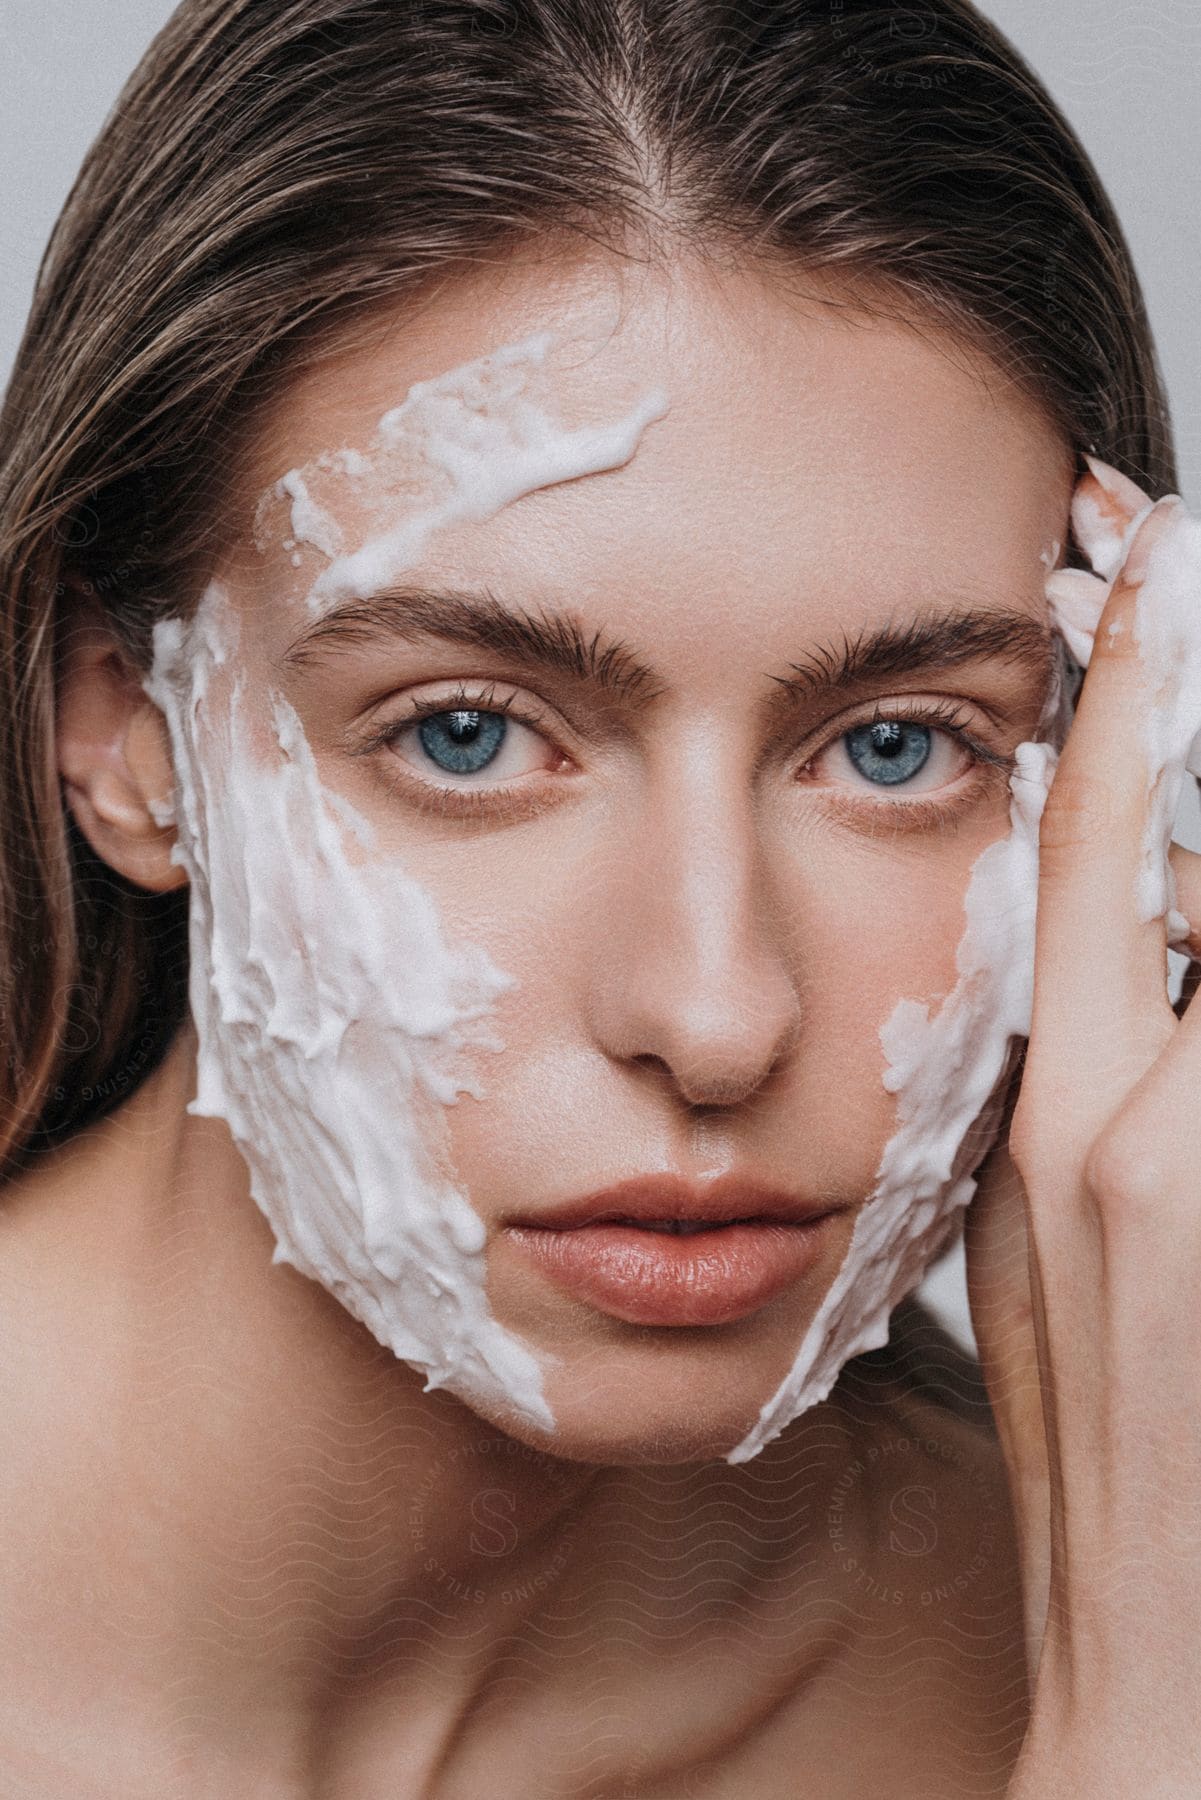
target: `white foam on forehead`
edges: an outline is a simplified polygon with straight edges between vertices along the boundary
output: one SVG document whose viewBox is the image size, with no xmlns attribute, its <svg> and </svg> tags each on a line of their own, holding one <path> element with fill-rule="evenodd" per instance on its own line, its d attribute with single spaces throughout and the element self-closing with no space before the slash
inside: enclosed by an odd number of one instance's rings
<svg viewBox="0 0 1201 1800">
<path fill-rule="evenodd" d="M 308 543 L 331 559 L 339 554 L 343 546 L 342 530 L 336 519 L 313 498 L 302 472 L 294 468 L 282 477 L 276 487 L 280 497 L 287 496 L 291 502 L 292 537 L 284 546 L 289 549 L 300 543 Z"/>
<path fill-rule="evenodd" d="M 409 388 L 403 401 L 380 416 L 369 452 L 345 451 L 324 455 L 314 466 L 360 481 L 401 451 L 428 473 L 437 495 L 421 501 L 397 500 L 395 521 L 352 551 L 343 550 L 343 533 L 332 515 L 313 499 L 304 469 L 288 470 L 269 495 L 290 500 L 292 533 L 284 548 L 305 541 L 330 559 L 307 593 L 308 610 L 316 616 L 338 602 L 363 598 L 381 589 L 419 561 L 433 532 L 453 525 L 485 520 L 524 495 L 551 485 L 619 467 L 631 458 L 647 425 L 667 412 L 666 393 L 657 387 L 640 396 L 621 416 L 599 425 L 564 428 L 545 398 L 544 364 L 557 334 L 544 330 Z"/>
</svg>

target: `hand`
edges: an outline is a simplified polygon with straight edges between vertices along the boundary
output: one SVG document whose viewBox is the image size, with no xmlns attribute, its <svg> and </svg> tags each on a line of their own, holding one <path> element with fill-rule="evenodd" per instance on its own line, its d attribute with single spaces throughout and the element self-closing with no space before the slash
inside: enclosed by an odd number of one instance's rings
<svg viewBox="0 0 1201 1800">
<path fill-rule="evenodd" d="M 1201 1795 L 1201 1345 L 1201 1008 L 1173 1010 L 1166 993 L 1167 910 L 1175 897 L 1171 935 L 1201 956 L 1201 858 L 1162 842 L 1188 749 L 1189 647 L 1201 672 L 1201 528 L 1172 496 L 1155 504 L 1116 472 L 1094 464 L 1073 499 L 1073 524 L 1102 575 L 1052 576 L 1048 597 L 1067 597 L 1078 634 L 1096 633 L 1087 678 L 1042 820 L 1033 1020 L 1010 1130 L 986 1165 L 965 1225 L 972 1317 L 1011 1481 L 1019 1535 L 1033 1688 L 1030 1727 L 1010 1792 L 1027 1800 L 1061 1794 L 1079 1800 Z M 1195 611 L 1161 671 L 1147 664 L 1147 620 L 1168 620 L 1178 598 Z M 1149 799 L 1147 721 L 1153 706 L 1162 725 L 1177 727 L 1166 783 Z M 1191 729 L 1201 726 L 1201 680 L 1197 680 Z"/>
</svg>

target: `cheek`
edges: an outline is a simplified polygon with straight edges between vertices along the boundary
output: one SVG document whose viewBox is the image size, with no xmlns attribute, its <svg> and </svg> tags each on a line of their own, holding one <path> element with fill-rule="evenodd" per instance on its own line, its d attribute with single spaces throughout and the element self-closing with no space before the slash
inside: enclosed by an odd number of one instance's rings
<svg viewBox="0 0 1201 1800">
<path fill-rule="evenodd" d="M 524 834 L 499 834 L 471 847 L 422 846 L 411 860 L 414 873 L 436 898 L 449 933 L 479 945 L 515 982 L 496 1002 L 494 1021 L 504 1049 L 481 1066 L 481 1098 L 463 1098 L 446 1115 L 455 1170 L 477 1209 L 488 1216 L 518 1196 L 612 1176 L 615 1169 L 661 1159 L 678 1123 L 679 1101 L 668 1086 L 648 1084 L 643 1071 L 612 1057 L 592 1029 L 596 994 L 612 993 L 630 946 L 618 897 L 598 888 L 595 834 L 586 833 L 592 854 L 584 859 L 553 839 L 567 828 L 547 819 Z M 957 983 L 956 951 L 965 926 L 964 895 L 975 858 L 1004 830 L 1004 819 L 992 818 L 923 840 L 856 840 L 832 830 L 777 866 L 773 905 L 784 921 L 770 953 L 786 958 L 800 997 L 803 1028 L 789 1063 L 732 1124 L 752 1151 L 780 1168 L 792 1163 L 804 1181 L 841 1194 L 867 1195 L 896 1120 L 896 1099 L 882 1084 L 886 1061 L 879 1033 L 901 999 L 928 1003 L 933 1013 Z"/>
<path fill-rule="evenodd" d="M 615 1134 L 610 1123 L 608 1144 L 602 1144 L 603 1121 L 613 1121 L 612 1069 L 591 1038 L 588 1026 L 588 983 L 614 954 L 600 935 L 580 928 L 580 866 L 552 846 L 503 832 L 475 846 L 420 848 L 405 859 L 434 901 L 448 935 L 473 945 L 511 979 L 511 986 L 495 996 L 488 1022 L 500 1047 L 478 1063 L 478 1096 L 463 1095 L 444 1115 L 455 1175 L 482 1215 L 533 1190 L 543 1196 L 560 1175 L 569 1182 L 584 1175 L 578 1149 L 565 1156 L 564 1121 L 572 1121 L 572 1137 L 582 1127 L 602 1179 L 611 1171 Z M 623 1135 L 630 1137 L 628 1114 Z"/>
<path fill-rule="evenodd" d="M 841 1018 L 846 1028 L 879 1047 L 877 1031 L 898 999 L 911 997 L 935 1002 L 955 985 L 955 951 L 964 926 L 963 902 L 972 863 L 990 838 L 986 835 L 977 842 L 962 838 L 899 855 L 844 856 L 819 879 L 812 870 L 806 883 L 804 910 L 808 928 L 805 955 L 813 971 L 813 1001 L 831 1025 Z"/>
<path fill-rule="evenodd" d="M 791 1074 L 792 1134 L 807 1161 L 820 1156 L 822 1166 L 810 1171 L 816 1181 L 842 1193 L 870 1191 L 885 1146 L 897 1125 L 897 1101 L 882 1082 L 887 1063 L 879 1032 L 901 1000 L 927 1004 L 934 1015 L 957 982 L 956 951 L 965 927 L 964 896 L 975 857 L 1001 832 L 995 824 L 989 829 L 945 835 L 917 848 L 832 842 L 795 873 L 793 884 L 794 952 L 801 988 L 804 1025 Z"/>
</svg>

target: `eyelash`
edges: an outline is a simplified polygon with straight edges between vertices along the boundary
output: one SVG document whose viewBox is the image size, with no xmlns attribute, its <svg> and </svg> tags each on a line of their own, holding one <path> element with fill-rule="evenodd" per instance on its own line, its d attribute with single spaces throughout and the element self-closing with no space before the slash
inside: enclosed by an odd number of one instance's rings
<svg viewBox="0 0 1201 1800">
<path fill-rule="evenodd" d="M 497 820 L 518 815 L 529 816 L 550 803 L 544 795 L 517 794 L 512 783 L 480 789 L 443 787 L 406 772 L 396 758 L 391 779 L 403 786 L 421 810 L 452 818 Z M 407 715 L 380 728 L 361 748 L 365 755 L 391 745 L 405 730 L 426 718 L 458 709 L 499 713 L 546 736 L 550 735 L 547 717 L 535 708 L 516 704 L 517 689 L 498 703 L 495 683 L 485 689 L 472 689 L 461 683 L 453 693 L 426 700 L 409 700 Z"/>
<path fill-rule="evenodd" d="M 950 701 L 899 702 L 884 706 L 878 702 L 872 715 L 854 720 L 818 747 L 805 765 L 806 769 L 821 753 L 854 730 L 879 723 L 904 722 L 940 728 L 958 741 L 970 754 L 975 779 L 949 799 L 875 800 L 857 791 L 854 799 L 833 797 L 831 804 L 860 818 L 874 813 L 899 825 L 901 812 L 909 826 L 920 828 L 945 822 L 979 797 L 981 786 L 1003 775 L 1007 784 L 1014 761 L 988 748 L 965 728 L 965 709 Z M 476 789 L 442 786 L 407 773 L 399 764 L 394 776 L 423 810 L 458 818 L 495 820 L 519 812 L 528 816 L 549 803 L 543 796 L 517 795 L 514 782 Z M 361 747 L 360 754 L 369 754 L 393 744 L 406 729 L 428 717 L 460 709 L 494 712 L 549 737 L 547 717 L 536 708 L 517 704 L 517 689 L 498 702 L 495 683 L 484 690 L 460 684 L 453 693 L 426 700 L 409 701 L 407 715 L 380 728 Z"/>
<path fill-rule="evenodd" d="M 827 796 L 827 805 L 844 821 L 853 825 L 868 821 L 898 829 L 924 830 L 943 826 L 977 803 L 986 789 L 1001 787 L 1007 790 L 1015 759 L 992 750 L 965 727 L 965 709 L 950 700 L 877 703 L 872 715 L 851 721 L 820 746 L 808 763 L 854 730 L 880 723 L 902 722 L 937 727 L 952 737 L 968 752 L 972 762 L 965 781 L 955 791 L 940 798 L 930 794 L 910 799 L 874 799 L 862 790 Z"/>
</svg>

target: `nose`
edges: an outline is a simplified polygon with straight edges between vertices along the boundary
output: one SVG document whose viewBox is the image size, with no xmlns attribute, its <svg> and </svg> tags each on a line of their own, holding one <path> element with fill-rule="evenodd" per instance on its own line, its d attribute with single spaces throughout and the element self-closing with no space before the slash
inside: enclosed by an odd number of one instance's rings
<svg viewBox="0 0 1201 1800">
<path fill-rule="evenodd" d="M 750 1098 L 788 1055 L 799 1033 L 801 1006 L 784 898 L 772 877 L 754 815 L 753 798 L 731 773 L 724 776 L 701 762 L 690 780 L 665 781 L 648 797 L 645 811 L 628 820 L 608 874 L 590 878 L 591 1007 L 593 1036 L 612 1059 L 658 1066 L 670 1076 L 682 1098 L 694 1106 L 732 1107 Z"/>
</svg>

